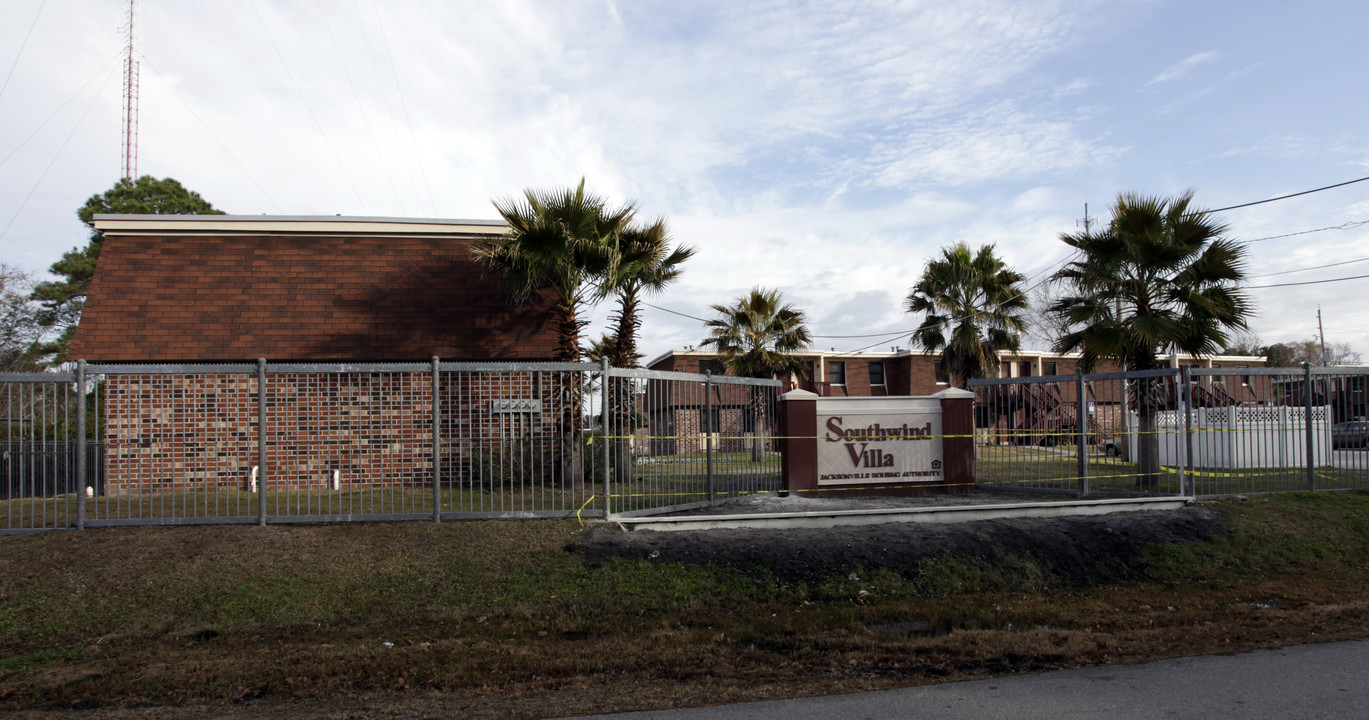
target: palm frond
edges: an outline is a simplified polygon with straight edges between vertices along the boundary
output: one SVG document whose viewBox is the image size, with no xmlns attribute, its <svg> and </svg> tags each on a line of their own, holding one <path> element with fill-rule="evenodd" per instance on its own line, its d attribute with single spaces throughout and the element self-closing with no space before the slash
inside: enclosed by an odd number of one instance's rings
<svg viewBox="0 0 1369 720">
<path fill-rule="evenodd" d="M 719 358 L 731 374 L 748 377 L 773 377 L 801 372 L 804 364 L 796 354 L 811 343 L 804 313 L 784 302 L 778 291 L 758 287 L 736 299 L 731 306 L 713 305 L 712 309 L 719 316 L 705 322 L 711 333 L 702 343 L 714 346 Z"/>
<path fill-rule="evenodd" d="M 975 377 L 983 377 L 995 372 L 999 350 L 1016 351 L 1025 327 L 1026 295 L 1023 275 L 1007 267 L 996 255 L 994 244 L 986 245 L 973 252 L 964 242 L 943 248 L 940 256 L 929 261 L 905 300 L 904 307 L 910 313 L 924 315 L 922 323 L 912 336 L 913 342 L 929 352 L 941 352 L 941 363 L 958 386 Z"/>
<path fill-rule="evenodd" d="M 1192 190 L 1168 199 L 1131 193 L 1120 194 L 1113 206 L 1112 219 L 1103 232 L 1061 235 L 1061 241 L 1078 250 L 1080 256 L 1053 275 L 1074 293 L 1058 299 L 1050 308 L 1053 313 L 1083 329 L 1060 338 L 1056 351 L 1079 351 L 1088 359 L 1113 358 L 1139 370 L 1158 366 L 1157 354 L 1177 350 L 1199 357 L 1219 351 L 1228 330 L 1244 328 L 1251 306 L 1237 286 L 1244 278 L 1244 249 L 1225 237 L 1229 228 L 1209 213 L 1194 207 Z"/>
</svg>

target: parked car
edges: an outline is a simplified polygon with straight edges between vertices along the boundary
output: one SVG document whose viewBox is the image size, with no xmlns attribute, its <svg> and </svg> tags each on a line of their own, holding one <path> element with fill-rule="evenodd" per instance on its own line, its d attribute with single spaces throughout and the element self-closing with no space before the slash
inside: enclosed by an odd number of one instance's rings
<svg viewBox="0 0 1369 720">
<path fill-rule="evenodd" d="M 1108 457 L 1118 457 L 1122 456 L 1123 452 L 1122 438 L 1105 438 L 1098 441 L 1097 445 L 1104 453 Z"/>
<path fill-rule="evenodd" d="M 1369 447 L 1369 421 L 1353 421 L 1349 422 L 1336 423 L 1332 428 L 1332 440 L 1333 448 L 1352 447 Z"/>
</svg>

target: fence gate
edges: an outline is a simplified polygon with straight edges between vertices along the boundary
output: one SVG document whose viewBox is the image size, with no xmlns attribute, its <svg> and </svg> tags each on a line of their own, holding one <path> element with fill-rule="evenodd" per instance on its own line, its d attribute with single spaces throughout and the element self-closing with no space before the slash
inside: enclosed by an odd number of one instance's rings
<svg viewBox="0 0 1369 720">
<path fill-rule="evenodd" d="M 612 488 L 608 498 L 609 516 L 641 516 L 701 507 L 728 497 L 777 492 L 782 488 L 778 437 L 780 381 L 649 370 L 608 368 L 601 407 L 607 407 L 605 436 L 611 440 L 603 446 L 606 486 Z"/>
</svg>

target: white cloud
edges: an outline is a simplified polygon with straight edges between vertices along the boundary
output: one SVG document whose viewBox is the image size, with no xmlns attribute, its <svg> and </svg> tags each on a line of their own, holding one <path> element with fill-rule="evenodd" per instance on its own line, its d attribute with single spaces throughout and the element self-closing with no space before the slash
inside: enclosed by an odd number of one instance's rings
<svg viewBox="0 0 1369 720">
<path fill-rule="evenodd" d="M 515 0 L 500 2 L 328 3 L 327 27 L 315 3 L 252 0 L 252 4 L 158 3 L 145 8 L 140 171 L 179 179 L 226 211 L 492 218 L 490 198 L 587 178 L 593 189 L 668 218 L 676 238 L 701 247 L 679 284 L 653 303 L 700 317 L 755 284 L 775 286 L 810 312 L 822 334 L 880 332 L 909 324 L 898 305 L 928 256 L 950 242 L 997 243 L 1001 255 L 1025 274 L 1048 273 L 1065 254 L 1058 234 L 1073 229 L 1087 199 L 1098 204 L 1123 189 L 1153 192 L 1196 186 L 1210 205 L 1232 204 L 1336 181 L 1366 162 L 1352 97 L 1334 112 L 1278 115 L 1272 107 L 1297 107 L 1296 80 L 1340 72 L 1347 87 L 1368 51 L 1345 43 L 1339 64 L 1266 59 L 1268 47 L 1237 38 L 1168 66 L 1143 87 L 1156 90 L 1219 62 L 1246 69 L 1264 61 L 1293 80 L 1243 98 L 1241 81 L 1222 85 L 1224 114 L 1260 120 L 1233 124 L 1155 113 L 1120 76 L 1176 58 L 1171 27 L 1183 7 L 1151 3 L 1079 3 L 984 0 L 853 5 L 835 0 L 694 3 Z M 118 72 L 64 151 L 57 150 L 96 91 L 81 94 L 0 171 L 0 224 L 16 219 L 0 244 L 5 259 L 38 270 L 86 237 L 73 212 L 87 196 L 111 187 L 119 168 Z M 18 143 L 119 51 L 119 3 L 71 0 L 57 13 L 48 4 L 0 105 L 0 137 Z M 1334 224 L 1367 212 L 1311 202 L 1283 209 L 1263 205 L 1232 218 L 1245 238 Z M 650 353 L 702 339 L 700 322 L 651 310 L 642 346 Z M 18 48 L 38 0 L 18 0 L 0 8 L 0 47 Z M 1305 312 L 1298 300 L 1311 292 L 1261 304 L 1268 327 Z M 1328 314 L 1341 312 L 1343 292 L 1326 295 Z M 1289 9 L 1261 8 L 1270 27 Z M 1290 48 L 1324 40 L 1289 38 Z M 597 310 L 596 334 L 609 308 Z"/>
<path fill-rule="evenodd" d="M 1192 55 L 1164 69 L 1144 84 L 1148 87 L 1172 81 L 1186 76 L 1196 68 L 1213 62 L 1220 58 L 1222 54 L 1214 49 Z"/>
<path fill-rule="evenodd" d="M 1058 100 L 1067 97 L 1079 94 L 1093 87 L 1096 84 L 1091 79 L 1081 78 L 1072 81 L 1065 85 L 1059 87 L 1052 92 L 1052 98 Z"/>
<path fill-rule="evenodd" d="M 1033 118 L 1008 103 L 984 111 L 970 113 L 930 129 L 918 128 L 876 161 L 873 182 L 878 185 L 903 186 L 957 186 L 996 180 L 1067 172 L 1083 166 L 1110 162 L 1122 151 L 1080 137 L 1071 123 Z"/>
</svg>

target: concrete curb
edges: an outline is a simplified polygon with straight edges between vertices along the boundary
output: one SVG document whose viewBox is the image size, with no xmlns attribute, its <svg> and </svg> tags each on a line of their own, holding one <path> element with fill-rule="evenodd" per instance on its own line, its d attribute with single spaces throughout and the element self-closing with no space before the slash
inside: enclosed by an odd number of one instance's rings
<svg viewBox="0 0 1369 720">
<path fill-rule="evenodd" d="M 1051 502 L 855 510 L 841 510 L 733 515 L 646 517 L 616 517 L 606 521 L 631 530 L 680 531 L 731 528 L 777 529 L 798 528 L 817 528 L 897 522 L 924 522 L 947 523 L 1004 518 L 1098 515 L 1107 513 L 1181 509 L 1194 501 L 1189 497 L 1162 497 L 1055 501 Z"/>
</svg>

